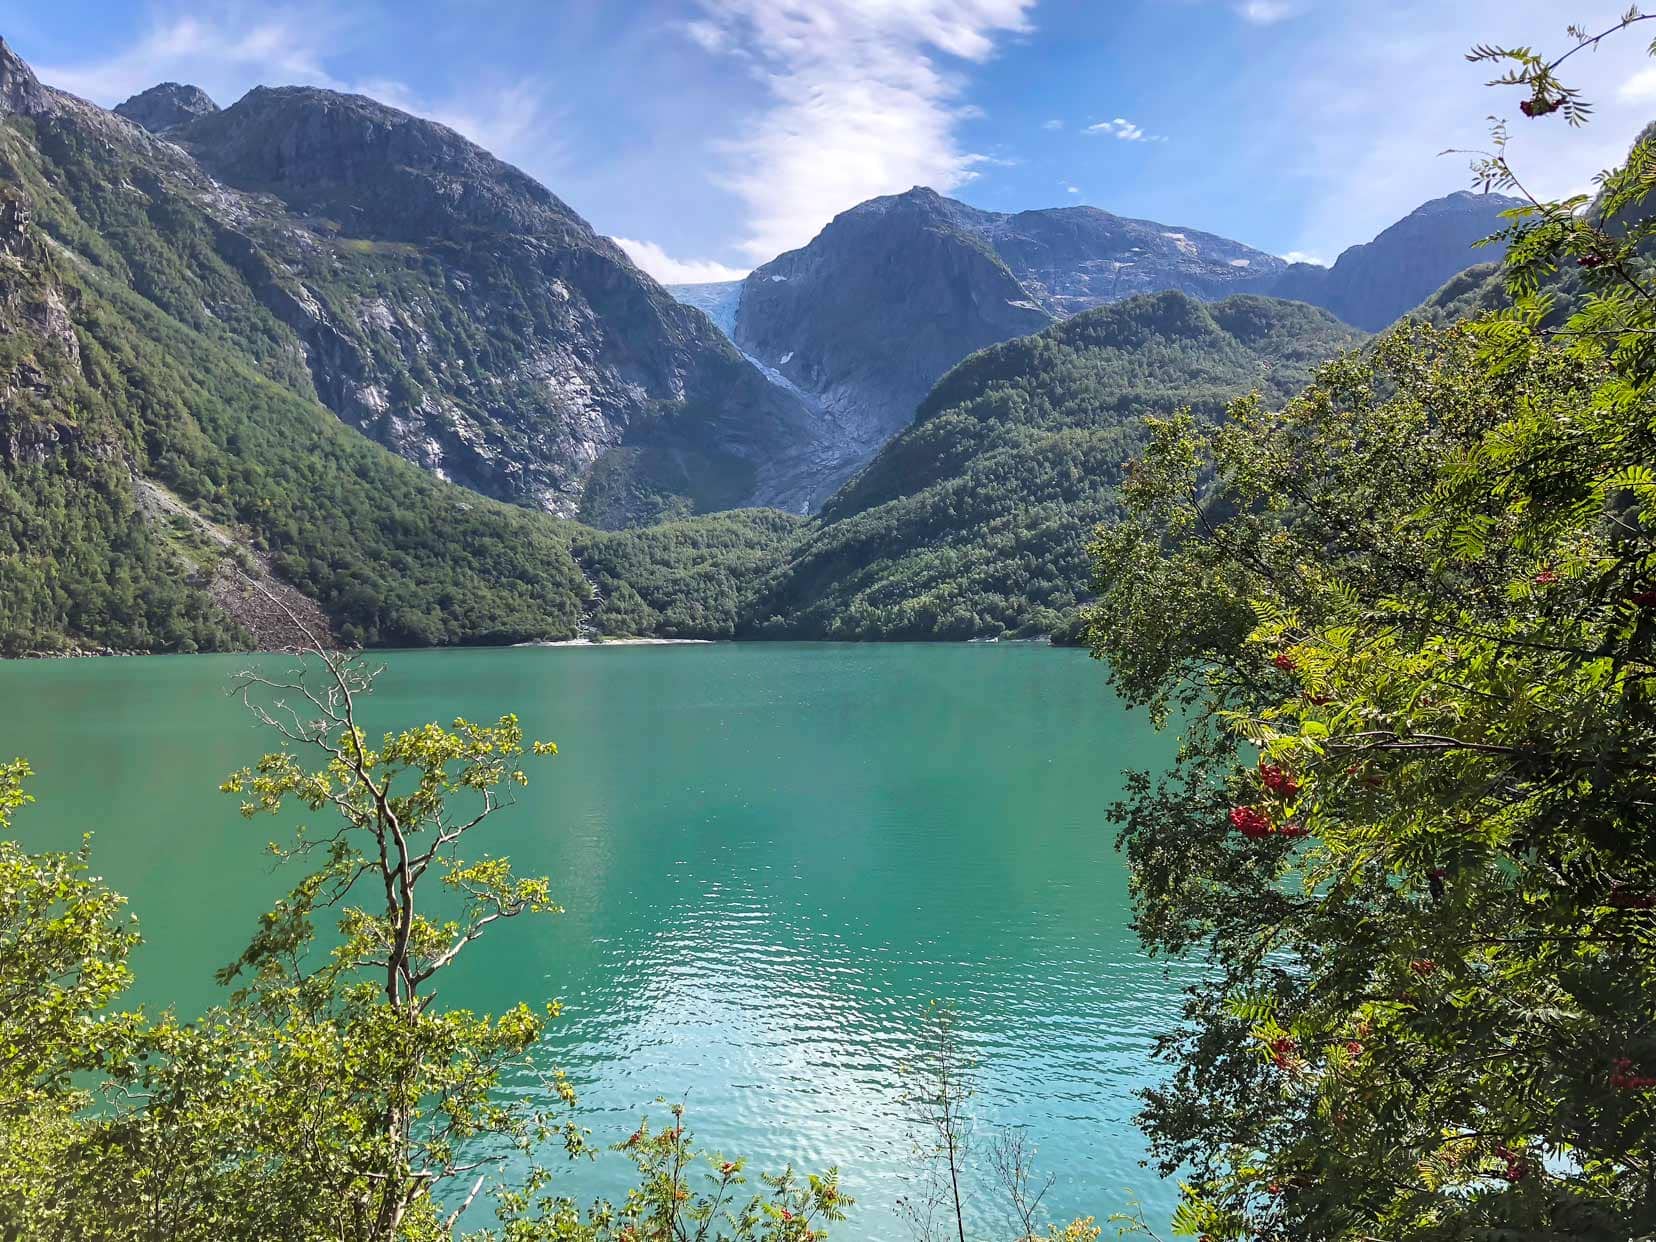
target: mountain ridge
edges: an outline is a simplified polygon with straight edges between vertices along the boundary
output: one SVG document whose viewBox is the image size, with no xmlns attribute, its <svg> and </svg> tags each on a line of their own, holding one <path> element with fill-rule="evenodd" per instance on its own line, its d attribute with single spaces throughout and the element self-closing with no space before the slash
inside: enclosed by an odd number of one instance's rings
<svg viewBox="0 0 1656 1242">
<path fill-rule="evenodd" d="M 447 128 L 368 99 L 309 87 L 257 88 L 222 110 L 195 87 L 166 83 L 123 102 L 124 116 L 44 86 L 8 47 L 0 80 L 9 113 L 55 117 L 108 145 L 96 153 L 78 136 L 56 151 L 87 168 L 68 180 L 84 208 L 124 180 L 192 217 L 165 223 L 195 232 L 193 271 L 216 263 L 243 286 L 205 297 L 186 280 L 146 289 L 186 319 L 225 318 L 227 297 L 237 326 L 223 332 L 302 360 L 309 375 L 295 390 L 323 402 L 344 421 L 430 471 L 494 497 L 606 527 L 756 503 L 803 509 L 821 488 L 817 422 L 800 396 L 768 381 L 701 313 L 683 307 L 550 190 Z"/>
<path fill-rule="evenodd" d="M 763 370 L 786 381 L 820 411 L 826 433 L 841 457 L 834 477 L 845 481 L 907 424 L 915 408 L 949 367 L 974 351 L 1134 294 L 1174 289 L 1209 301 L 1240 293 L 1291 298 L 1329 309 L 1356 327 L 1375 331 L 1419 305 L 1456 272 L 1501 250 L 1472 251 L 1472 242 L 1499 228 L 1498 214 L 1516 201 L 1461 191 L 1427 202 L 1368 242 L 1348 248 L 1330 268 L 1298 264 L 1203 230 L 1126 217 L 1081 204 L 1011 213 L 985 211 L 920 187 L 866 201 L 837 215 L 811 242 L 763 264 L 736 285 L 675 287 L 675 296 L 711 308 L 739 348 Z"/>
</svg>

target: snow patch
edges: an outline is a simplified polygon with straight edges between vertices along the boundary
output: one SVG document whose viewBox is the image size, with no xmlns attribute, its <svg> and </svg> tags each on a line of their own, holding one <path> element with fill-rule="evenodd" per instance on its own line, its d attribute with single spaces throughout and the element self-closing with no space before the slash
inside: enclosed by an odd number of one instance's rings
<svg viewBox="0 0 1656 1242">
<path fill-rule="evenodd" d="M 788 277 L 781 275 L 771 275 L 769 279 L 774 283 L 783 282 L 787 281 Z"/>
<path fill-rule="evenodd" d="M 1162 236 L 1174 242 L 1178 249 L 1187 254 L 1194 256 L 1197 252 L 1197 247 L 1181 232 L 1163 232 Z"/>
<path fill-rule="evenodd" d="M 1234 267 L 1245 268 L 1250 266 L 1251 262 L 1248 258 L 1238 258 L 1230 261 L 1229 265 Z"/>
<path fill-rule="evenodd" d="M 785 365 L 790 362 L 794 355 L 793 351 L 787 351 L 779 360 L 779 365 Z"/>
</svg>

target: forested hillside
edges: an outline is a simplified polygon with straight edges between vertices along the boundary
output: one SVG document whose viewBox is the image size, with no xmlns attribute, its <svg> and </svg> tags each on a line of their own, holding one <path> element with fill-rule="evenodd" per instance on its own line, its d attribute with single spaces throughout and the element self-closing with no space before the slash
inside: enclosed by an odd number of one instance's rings
<svg viewBox="0 0 1656 1242">
<path fill-rule="evenodd" d="M 1176 292 L 1137 297 L 973 355 L 943 378 L 918 411 L 914 423 L 826 505 L 818 523 L 747 608 L 749 633 L 818 638 L 951 639 L 1043 634 L 1065 625 L 1087 577 L 1086 539 L 1093 526 L 1115 513 L 1114 489 L 1126 458 L 1143 442 L 1143 416 L 1189 406 L 1202 417 L 1218 417 L 1232 398 L 1254 390 L 1279 400 L 1302 386 L 1318 363 L 1360 342 L 1362 334 L 1303 304 L 1240 295 L 1208 306 Z"/>
<path fill-rule="evenodd" d="M 0 135 L 3 232 L 0 257 L 0 640 L 9 652 L 69 645 L 176 651 L 271 640 L 259 632 L 280 609 L 245 584 L 249 576 L 300 610 L 314 599 L 340 639 L 380 644 L 491 642 L 573 633 L 587 591 L 557 522 L 447 485 L 368 441 L 305 395 L 305 365 L 211 244 L 218 227 L 191 204 L 183 158 L 126 122 L 44 87 L 2 47 L 9 87 Z"/>
</svg>

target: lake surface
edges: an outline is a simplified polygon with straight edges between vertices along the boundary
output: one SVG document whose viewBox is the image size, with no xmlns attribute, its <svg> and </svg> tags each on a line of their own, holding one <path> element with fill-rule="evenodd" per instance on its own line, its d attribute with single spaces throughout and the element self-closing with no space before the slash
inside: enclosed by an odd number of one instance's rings
<svg viewBox="0 0 1656 1242">
<path fill-rule="evenodd" d="M 1115 703 L 1101 667 L 1077 652 L 1029 645 L 747 645 L 397 652 L 365 712 L 370 729 L 517 711 L 530 735 L 558 741 L 560 756 L 531 765 L 531 785 L 489 829 L 487 852 L 511 855 L 519 872 L 548 874 L 566 915 L 497 927 L 443 991 L 446 1002 L 499 1009 L 521 998 L 565 1000 L 544 1055 L 570 1072 L 595 1139 L 622 1140 L 659 1096 L 683 1100 L 703 1146 L 749 1157 L 750 1170 L 838 1165 L 859 1206 L 834 1239 L 885 1242 L 908 1236 L 893 1212 L 913 1157 L 902 1079 L 931 999 L 952 1002 L 979 1073 L 978 1146 L 997 1124 L 1024 1126 L 1056 1183 L 1047 1201 L 1055 1216 L 1109 1215 L 1133 1193 L 1165 1223 L 1175 1192 L 1142 1167 L 1133 1091 L 1156 1078 L 1149 1043 L 1175 1016 L 1178 982 L 1141 954 L 1129 928 L 1124 876 L 1105 814 L 1125 768 L 1164 764 L 1174 744 Z M 274 744 L 224 691 L 246 656 L 24 662 L 0 664 L 0 757 L 27 756 L 38 773 L 17 827 L 30 847 L 67 846 L 93 831 L 95 869 L 129 897 L 144 934 L 134 1000 L 193 1013 L 220 997 L 210 972 L 237 954 L 263 906 L 295 877 L 271 871 L 261 849 L 279 825 L 242 822 L 217 782 Z M 618 1191 L 624 1166 L 609 1154 L 565 1183 L 583 1197 Z M 968 1187 L 980 1224 L 1001 1220 L 993 1176 L 982 1153 Z"/>
</svg>

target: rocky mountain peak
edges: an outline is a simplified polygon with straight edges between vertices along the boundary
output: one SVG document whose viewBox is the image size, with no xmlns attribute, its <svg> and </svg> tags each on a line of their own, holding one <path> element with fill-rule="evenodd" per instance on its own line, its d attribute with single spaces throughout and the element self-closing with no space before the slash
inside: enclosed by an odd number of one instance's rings
<svg viewBox="0 0 1656 1242">
<path fill-rule="evenodd" d="M 27 63 L 18 56 L 0 36 L 0 114 L 13 113 L 24 115 L 34 115 L 50 110 L 50 96 Z"/>
<path fill-rule="evenodd" d="M 199 116 L 220 111 L 219 107 L 200 87 L 170 81 L 161 83 L 133 96 L 114 108 L 115 113 L 132 121 L 150 132 L 160 134 L 189 122 Z"/>
<path fill-rule="evenodd" d="M 169 134 L 218 179 L 240 189 L 275 194 L 297 210 L 339 220 L 350 235 L 408 240 L 456 237 L 476 229 L 521 234 L 591 235 L 591 230 L 574 211 L 534 179 L 441 124 L 400 111 L 366 97 L 312 87 L 256 87 L 229 107 L 198 116 Z"/>
</svg>

